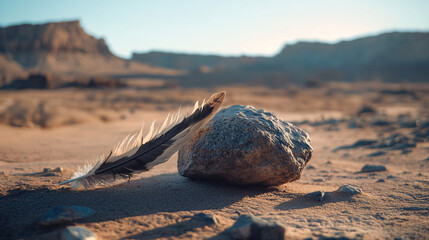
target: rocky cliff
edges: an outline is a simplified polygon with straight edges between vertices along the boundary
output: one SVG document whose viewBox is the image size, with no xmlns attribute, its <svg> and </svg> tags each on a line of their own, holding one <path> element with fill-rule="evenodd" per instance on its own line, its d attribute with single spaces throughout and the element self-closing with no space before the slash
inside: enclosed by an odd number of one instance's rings
<svg viewBox="0 0 429 240">
<path fill-rule="evenodd" d="M 71 75 L 75 74 L 84 75 L 111 75 L 138 74 L 175 75 L 177 71 L 154 67 L 122 59 L 113 55 L 103 39 L 98 39 L 86 33 L 81 26 L 79 21 L 71 21 L 31 25 L 33 24 L 25 24 L 0 28 L 0 53 L 9 55 L 26 70 L 51 72 Z"/>
</svg>

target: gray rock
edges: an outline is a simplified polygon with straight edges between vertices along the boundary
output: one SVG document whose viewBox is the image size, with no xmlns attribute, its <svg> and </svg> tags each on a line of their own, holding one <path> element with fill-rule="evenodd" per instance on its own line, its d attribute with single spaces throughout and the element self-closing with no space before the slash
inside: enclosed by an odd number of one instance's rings
<svg viewBox="0 0 429 240">
<path fill-rule="evenodd" d="M 354 195 L 356 194 L 360 194 L 362 191 L 363 190 L 355 186 L 349 184 L 345 184 L 347 185 L 340 186 L 336 192 L 345 193 Z"/>
<path fill-rule="evenodd" d="M 193 220 L 202 221 L 203 221 L 211 225 L 214 224 L 219 224 L 220 222 L 219 218 L 216 215 L 212 214 L 198 213 L 199 214 L 195 214 L 192 218 Z"/>
<path fill-rule="evenodd" d="M 185 177 L 211 179 L 226 181 L 237 184 L 255 184 L 267 186 L 278 185 L 299 179 L 302 171 L 311 157 L 312 151 L 308 134 L 295 126 L 280 119 L 274 114 L 248 106 L 235 105 L 220 111 L 205 125 L 195 135 L 179 152 L 178 163 L 178 169 L 180 174 Z"/>
<path fill-rule="evenodd" d="M 249 215 L 240 215 L 240 216 L 231 228 L 227 229 L 226 232 L 230 234 L 233 239 L 251 239 L 270 240 L 285 239 L 285 227 L 273 221 L 269 221 Z"/>
<path fill-rule="evenodd" d="M 97 238 L 95 234 L 91 231 L 86 228 L 78 226 L 74 226 L 72 227 L 68 227 L 64 229 L 60 232 L 60 239 L 63 240 L 96 240 Z"/>
<path fill-rule="evenodd" d="M 322 178 L 317 178 L 319 179 L 313 179 L 313 182 L 323 182 L 326 180 Z"/>
<path fill-rule="evenodd" d="M 383 165 L 378 165 L 366 164 L 361 170 L 361 172 L 374 172 L 385 171 L 387 170 L 385 166 Z"/>
<path fill-rule="evenodd" d="M 328 194 L 326 192 L 322 191 L 317 191 L 310 193 L 305 196 L 312 199 L 315 201 L 321 202 L 325 200 L 326 200 L 326 198 Z"/>
<path fill-rule="evenodd" d="M 54 207 L 50 209 L 47 213 L 45 213 L 39 221 L 40 224 L 46 226 L 61 224 L 62 224 L 93 215 L 95 211 L 87 207 L 79 206 L 54 206 Z"/>
</svg>

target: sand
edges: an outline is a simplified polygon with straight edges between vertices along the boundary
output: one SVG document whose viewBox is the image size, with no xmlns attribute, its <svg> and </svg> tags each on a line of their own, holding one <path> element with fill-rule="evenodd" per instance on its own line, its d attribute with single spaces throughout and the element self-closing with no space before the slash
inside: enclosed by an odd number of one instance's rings
<svg viewBox="0 0 429 240">
<path fill-rule="evenodd" d="M 101 239 L 230 239 L 225 230 L 231 226 L 240 214 L 252 214 L 261 218 L 275 220 L 286 227 L 286 236 L 295 239 L 332 237 L 337 238 L 345 237 L 359 239 L 429 239 L 429 142 L 420 143 L 408 153 L 404 154 L 399 150 L 387 150 L 385 155 L 373 157 L 367 155 L 378 150 L 361 148 L 332 151 L 340 146 L 351 144 L 360 139 L 379 138 L 391 134 L 385 127 L 368 125 L 357 129 L 349 128 L 346 122 L 340 122 L 335 126 L 323 124 L 300 124 L 310 135 L 314 149 L 314 155 L 298 181 L 269 188 L 234 186 L 222 183 L 191 180 L 180 176 L 177 171 L 177 154 L 164 164 L 115 186 L 84 190 L 75 190 L 57 184 L 70 178 L 77 166 L 95 160 L 98 155 L 107 153 L 115 144 L 130 133 L 139 129 L 144 119 L 148 124 L 153 120 L 163 120 L 168 112 L 180 105 L 185 108 L 198 98 L 207 97 L 217 89 L 168 89 L 153 91 L 72 90 L 42 91 L 1 92 L 0 99 L 12 101 L 45 101 L 48 105 L 61 101 L 60 107 L 71 108 L 89 115 L 81 121 L 54 125 L 45 128 L 32 124 L 16 127 L 3 123 L 0 127 L 0 173 L 0 219 L 0 239 L 26 239 L 43 238 L 63 226 L 43 227 L 37 223 L 42 215 L 55 205 L 79 205 L 89 207 L 96 211 L 96 215 L 68 224 L 83 226 L 94 232 Z M 227 87 L 228 96 L 224 106 L 235 104 L 249 104 L 272 111 L 289 121 L 321 121 L 326 118 L 341 119 L 352 115 L 364 104 L 370 102 L 392 116 L 405 113 L 412 115 L 427 115 L 427 87 L 416 86 L 418 99 L 402 95 L 380 94 L 379 86 L 366 86 L 360 85 L 321 89 L 278 89 Z M 201 212 L 218 215 L 221 223 L 212 225 L 192 220 L 193 215 Z M 333 193 L 337 188 L 345 184 L 352 184 L 361 188 L 364 193 L 352 196 Z M 388 171 L 371 173 L 358 173 L 366 163 L 385 165 Z M 315 191 L 331 192 L 326 201 L 318 202 L 304 195 Z M 64 171 L 53 176 L 43 176 L 43 168 L 63 167 Z M 110 112 L 114 117 L 109 122 L 96 117 L 95 110 Z M 393 130 L 408 133 L 414 129 L 401 128 Z"/>
</svg>

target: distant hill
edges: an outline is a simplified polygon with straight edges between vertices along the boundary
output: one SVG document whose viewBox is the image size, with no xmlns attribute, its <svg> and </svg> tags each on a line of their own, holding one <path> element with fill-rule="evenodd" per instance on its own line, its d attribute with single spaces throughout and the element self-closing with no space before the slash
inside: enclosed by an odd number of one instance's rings
<svg viewBox="0 0 429 240">
<path fill-rule="evenodd" d="M 61 74 L 76 75 L 112 75 L 135 74 L 168 75 L 178 75 L 179 71 L 172 70 L 159 67 L 153 67 L 143 64 L 119 58 L 112 54 L 103 39 L 97 39 L 86 33 L 80 25 L 79 21 L 71 21 L 31 25 L 33 24 L 25 24 L 0 28 L 0 54 L 9 55 L 26 70 L 50 72 Z"/>
<path fill-rule="evenodd" d="M 429 82 L 429 33 L 415 32 L 392 32 L 374 36 L 359 38 L 354 40 L 337 42 L 333 44 L 318 42 L 301 42 L 286 45 L 276 56 L 264 58 L 255 58 L 248 62 L 241 61 L 237 58 L 224 58 L 220 56 L 210 56 L 211 59 L 217 59 L 221 62 L 227 63 L 227 59 L 234 61 L 224 68 L 219 68 L 209 73 L 199 72 L 193 72 L 182 79 L 182 84 L 192 86 L 209 86 L 221 84 L 250 83 L 275 86 L 287 83 L 302 83 L 308 81 L 330 81 L 377 80 L 392 82 L 401 82 L 405 81 L 418 82 Z M 209 65 L 203 61 L 209 59 L 203 55 L 192 55 L 187 58 L 182 54 L 156 53 L 137 56 L 144 57 L 146 63 L 154 65 L 159 64 L 167 64 L 172 68 L 191 69 L 190 66 L 198 66 L 198 63 Z M 196 62 L 190 64 L 190 59 Z"/>
<path fill-rule="evenodd" d="M 146 53 L 133 53 L 131 61 L 132 60 L 147 64 L 154 66 L 158 66 L 175 69 L 194 71 L 208 72 L 215 71 L 219 71 L 229 69 L 237 68 L 260 61 L 266 57 L 253 57 L 245 56 L 231 57 L 215 55 L 186 54 L 184 53 L 173 53 L 154 51 Z"/>
<path fill-rule="evenodd" d="M 302 80 L 306 78 L 315 78 L 323 80 L 371 80 L 375 78 L 379 78 L 386 81 L 429 81 L 429 33 L 409 32 L 393 32 L 379 35 L 331 44 L 316 42 L 300 42 L 290 45 L 286 45 L 280 53 L 272 58 L 247 67 L 249 68 L 261 71 L 281 71 L 288 75 L 294 80 Z"/>
</svg>

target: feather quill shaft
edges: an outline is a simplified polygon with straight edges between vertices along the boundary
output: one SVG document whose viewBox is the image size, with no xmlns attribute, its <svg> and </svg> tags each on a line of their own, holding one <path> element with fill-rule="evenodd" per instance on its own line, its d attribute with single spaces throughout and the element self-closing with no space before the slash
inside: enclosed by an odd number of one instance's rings
<svg viewBox="0 0 429 240">
<path fill-rule="evenodd" d="M 87 165 L 78 168 L 72 179 L 59 184 L 72 183 L 72 187 L 76 188 L 83 187 L 87 188 L 99 185 L 111 184 L 119 179 L 128 179 L 134 174 L 150 170 L 152 167 L 165 162 L 197 132 L 199 128 L 213 117 L 220 107 L 226 94 L 225 92 L 220 92 L 212 95 L 208 101 L 204 101 L 200 107 L 197 101 L 190 116 L 183 116 L 180 109 L 176 115 L 168 115 L 164 122 L 159 127 L 159 129 L 155 128 L 155 122 L 153 122 L 147 135 L 143 137 L 143 128 L 137 133 L 128 136 L 112 150 L 108 156 L 100 158 L 93 166 Z"/>
</svg>

